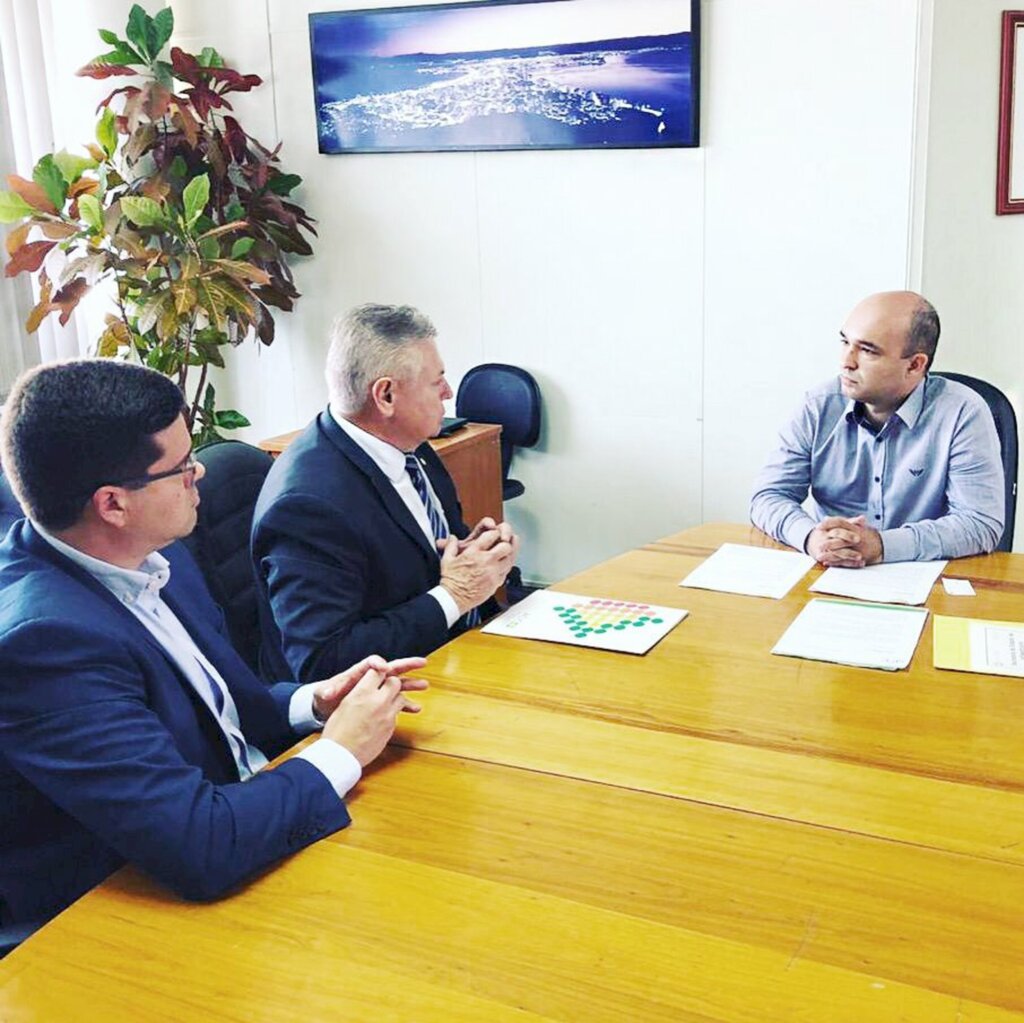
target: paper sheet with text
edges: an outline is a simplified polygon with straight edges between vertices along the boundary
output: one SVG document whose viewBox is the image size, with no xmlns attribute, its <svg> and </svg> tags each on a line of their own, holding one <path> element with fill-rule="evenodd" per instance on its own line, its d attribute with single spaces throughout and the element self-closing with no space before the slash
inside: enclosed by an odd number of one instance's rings
<svg viewBox="0 0 1024 1023">
<path fill-rule="evenodd" d="M 725 543 L 678 584 L 683 586 L 778 599 L 784 597 L 815 563 L 811 557 L 796 552 L 729 543 Z"/>
<path fill-rule="evenodd" d="M 919 605 L 926 601 L 934 584 L 946 566 L 946 561 L 926 562 L 895 562 L 869 566 L 858 569 L 829 567 L 809 589 L 813 591 L 871 602 Z"/>
<path fill-rule="evenodd" d="M 892 606 L 823 599 L 816 599 L 809 602 L 794 620 L 773 649 L 773 654 L 872 668 L 895 670 L 906 668 L 911 661 L 929 612 L 924 609 L 901 606 Z"/>
</svg>

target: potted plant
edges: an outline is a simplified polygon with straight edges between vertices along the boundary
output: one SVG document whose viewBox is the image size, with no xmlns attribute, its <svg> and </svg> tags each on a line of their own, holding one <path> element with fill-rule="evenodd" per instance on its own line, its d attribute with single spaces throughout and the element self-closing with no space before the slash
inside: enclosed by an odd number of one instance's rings
<svg viewBox="0 0 1024 1023">
<path fill-rule="evenodd" d="M 230 69 L 212 47 L 194 55 L 175 47 L 164 53 L 173 29 L 173 12 L 167 7 L 151 17 L 137 4 L 130 11 L 124 39 L 108 29 L 98 33 L 110 48 L 77 72 L 85 77 L 129 79 L 100 102 L 96 139 L 82 156 L 63 151 L 40 158 L 30 181 L 12 174 L 0 196 L 0 223 L 17 223 L 7 238 L 7 275 L 36 274 L 39 298 L 25 325 L 31 333 L 47 315 L 58 315 L 63 325 L 86 293 L 102 281 L 113 281 L 115 311 L 110 313 L 96 347 L 97 355 L 135 359 L 174 378 L 188 399 L 188 423 L 197 444 L 218 437 L 220 430 L 249 425 L 241 412 L 217 408 L 215 390 L 208 378 L 209 366 L 224 366 L 224 348 L 251 337 L 268 346 L 274 339 L 272 308 L 290 310 L 298 296 L 286 259 L 288 254 L 310 255 L 312 250 L 304 233 L 315 234 L 311 217 L 288 196 L 302 179 L 281 169 L 278 154 L 249 135 L 233 116 L 228 94 L 251 91 L 262 79 Z"/>
</svg>

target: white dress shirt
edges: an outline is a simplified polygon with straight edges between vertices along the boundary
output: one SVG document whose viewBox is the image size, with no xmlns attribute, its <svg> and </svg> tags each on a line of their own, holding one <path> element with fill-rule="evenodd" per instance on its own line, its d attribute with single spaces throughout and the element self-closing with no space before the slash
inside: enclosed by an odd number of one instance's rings
<svg viewBox="0 0 1024 1023">
<path fill-rule="evenodd" d="M 431 547 L 435 546 L 435 538 L 424 503 L 417 492 L 406 468 L 405 461 L 406 454 L 396 447 L 349 422 L 332 404 L 329 408 L 330 414 L 337 424 L 362 451 L 368 456 L 387 478 L 420 527 Z M 454 597 L 440 584 L 427 591 L 439 604 L 445 616 L 448 628 L 452 627 L 461 616 Z M 433 488 L 429 478 L 424 470 L 423 477 L 437 511 L 450 531 L 450 525 L 447 521 L 442 504 Z"/>
<path fill-rule="evenodd" d="M 161 597 L 161 591 L 170 579 L 170 563 L 158 552 L 150 553 L 137 570 L 125 569 L 86 554 L 51 535 L 36 522 L 32 525 L 44 540 L 95 578 L 136 617 L 165 651 L 212 713 L 225 736 L 243 782 L 261 769 L 269 762 L 262 751 L 248 742 L 242 732 L 238 712 L 230 692 L 219 672 L 200 650 L 181 622 Z M 321 771 L 342 799 L 361 777 L 361 767 L 351 752 L 332 740 L 322 737 L 297 755 Z M 289 703 L 289 724 L 296 732 L 308 734 L 322 727 L 313 714 L 313 684 L 306 684 L 294 692 Z"/>
</svg>

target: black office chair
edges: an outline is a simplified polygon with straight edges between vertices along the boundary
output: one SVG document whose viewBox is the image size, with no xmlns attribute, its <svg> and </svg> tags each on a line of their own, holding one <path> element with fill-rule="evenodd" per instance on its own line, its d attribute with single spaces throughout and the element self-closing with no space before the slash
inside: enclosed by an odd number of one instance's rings
<svg viewBox="0 0 1024 1023">
<path fill-rule="evenodd" d="M 24 517 L 24 512 L 17 500 L 6 477 L 0 473 L 0 538 L 4 535 L 14 522 Z"/>
<path fill-rule="evenodd" d="M 508 477 L 514 447 L 533 447 L 539 439 L 541 412 L 541 397 L 539 388 L 533 376 L 525 370 L 508 364 L 490 363 L 477 366 L 469 370 L 461 381 L 456 398 L 456 415 L 478 422 L 499 424 L 503 427 L 500 439 L 504 501 L 520 496 L 525 489 L 522 483 Z"/>
<path fill-rule="evenodd" d="M 251 564 L 249 543 L 254 507 L 264 480 L 273 461 L 269 454 L 242 441 L 224 440 L 197 448 L 196 456 L 207 471 L 198 484 L 200 500 L 196 529 L 185 541 L 199 565 L 214 598 L 223 610 L 232 645 L 256 672 L 260 638 L 255 581 Z"/>
<path fill-rule="evenodd" d="M 948 372 L 935 372 L 935 376 L 942 377 L 963 384 L 976 392 L 984 399 L 992 414 L 1000 443 L 1005 485 L 1005 522 L 1004 533 L 995 550 L 1002 551 L 1011 551 L 1013 541 L 1017 486 L 1018 458 L 1018 439 L 1016 415 L 1011 404 L 1003 392 L 988 382 L 963 374 Z"/>
</svg>

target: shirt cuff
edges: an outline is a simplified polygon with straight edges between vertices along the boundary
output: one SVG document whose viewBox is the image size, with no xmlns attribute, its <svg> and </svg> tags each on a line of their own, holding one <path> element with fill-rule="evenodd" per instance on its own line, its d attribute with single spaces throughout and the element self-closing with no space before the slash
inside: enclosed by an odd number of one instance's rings
<svg viewBox="0 0 1024 1023">
<path fill-rule="evenodd" d="M 445 616 L 448 628 L 451 629 L 461 616 L 454 598 L 446 589 L 443 585 L 438 585 L 428 590 L 428 595 L 433 597 L 439 604 Z"/>
<path fill-rule="evenodd" d="M 804 515 L 786 526 L 784 533 L 784 542 L 802 553 L 807 553 L 806 548 L 807 539 L 816 526 L 814 520 L 808 516 Z"/>
<path fill-rule="evenodd" d="M 917 560 L 918 554 L 917 540 L 913 531 L 906 527 L 902 527 L 880 531 L 880 536 L 883 548 L 882 562 L 900 562 Z"/>
<path fill-rule="evenodd" d="M 320 738 L 295 755 L 309 762 L 323 774 L 336 792 L 339 798 L 343 799 L 359 780 L 361 776 L 361 766 L 353 754 L 342 745 L 330 739 Z"/>
<path fill-rule="evenodd" d="M 314 682 L 299 687 L 292 695 L 289 702 L 289 724 L 293 731 L 301 735 L 307 735 L 322 728 L 324 724 L 315 717 L 313 710 L 313 693 L 315 686 Z"/>
</svg>

